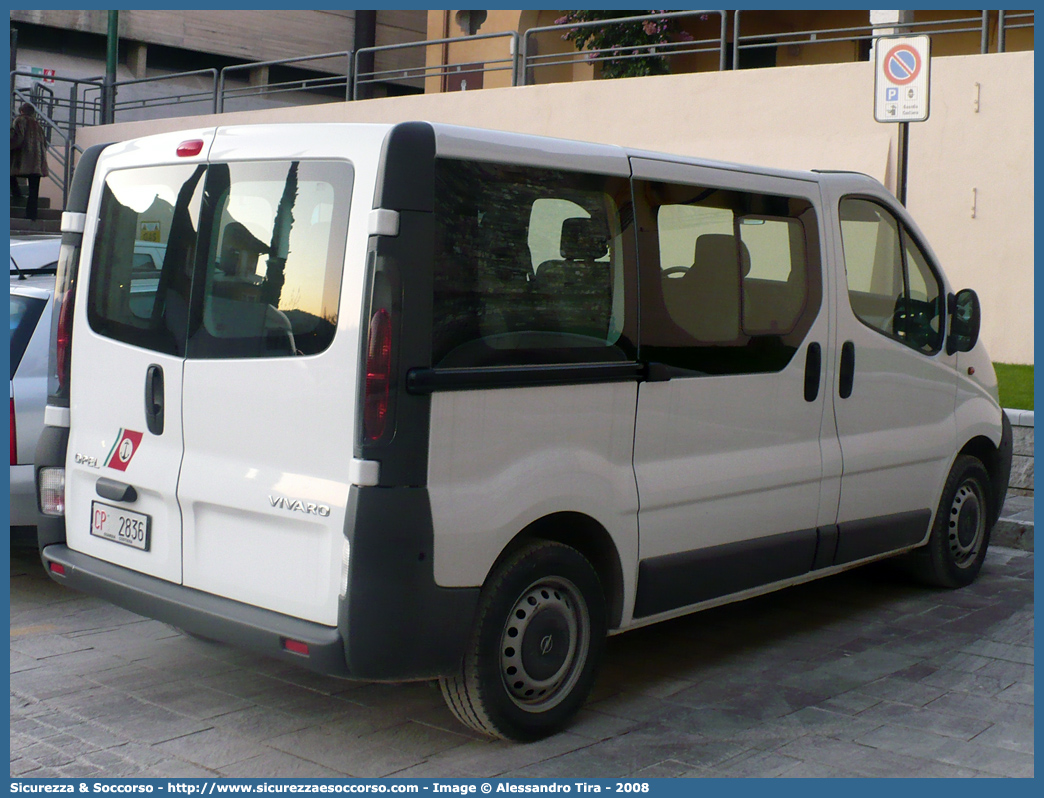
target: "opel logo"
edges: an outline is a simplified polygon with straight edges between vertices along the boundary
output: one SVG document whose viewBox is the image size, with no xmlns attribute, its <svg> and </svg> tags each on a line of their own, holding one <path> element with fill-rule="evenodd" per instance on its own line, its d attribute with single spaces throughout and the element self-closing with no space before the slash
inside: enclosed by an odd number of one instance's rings
<svg viewBox="0 0 1044 798">
<path fill-rule="evenodd" d="M 547 655 L 553 648 L 553 636 L 549 634 L 540 639 L 540 651 L 541 655 Z"/>
</svg>

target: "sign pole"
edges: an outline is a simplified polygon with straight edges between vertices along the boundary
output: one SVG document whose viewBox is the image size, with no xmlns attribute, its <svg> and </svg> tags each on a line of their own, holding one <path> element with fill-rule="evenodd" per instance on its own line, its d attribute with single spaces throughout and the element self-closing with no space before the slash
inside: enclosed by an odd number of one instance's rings
<svg viewBox="0 0 1044 798">
<path fill-rule="evenodd" d="M 897 181 L 897 197 L 900 203 L 905 207 L 907 200 L 908 151 L 909 143 L 909 122 L 901 122 L 899 125 L 899 135 Z"/>
</svg>

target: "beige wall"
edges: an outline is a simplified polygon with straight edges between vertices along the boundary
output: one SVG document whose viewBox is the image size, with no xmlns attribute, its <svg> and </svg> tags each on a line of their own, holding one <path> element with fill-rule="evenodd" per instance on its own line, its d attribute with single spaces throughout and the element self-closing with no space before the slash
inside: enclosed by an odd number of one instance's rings
<svg viewBox="0 0 1044 798">
<path fill-rule="evenodd" d="M 224 114 L 218 121 L 211 117 L 133 123 L 81 131 L 80 145 L 206 124 L 281 121 L 347 121 L 390 122 L 419 119 L 590 140 L 719 159 L 797 169 L 846 169 L 869 173 L 894 190 L 896 126 L 873 122 L 873 66 L 867 62 L 556 84 L 405 97 L 297 108 Z M 955 288 L 974 287 L 980 294 L 984 312 L 983 336 L 995 361 L 1033 363 L 1033 52 L 933 58 L 931 116 L 928 122 L 911 125 L 908 205 L 928 237 Z"/>
</svg>

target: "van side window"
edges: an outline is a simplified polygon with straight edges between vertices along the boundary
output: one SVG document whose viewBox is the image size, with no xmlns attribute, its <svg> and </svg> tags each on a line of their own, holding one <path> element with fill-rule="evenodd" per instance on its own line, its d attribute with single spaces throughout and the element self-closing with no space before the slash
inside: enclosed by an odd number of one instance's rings
<svg viewBox="0 0 1044 798">
<path fill-rule="evenodd" d="M 840 203 L 841 229 L 850 304 L 858 319 L 872 328 L 926 354 L 938 352 L 942 344 L 942 287 L 917 244 L 891 213 L 878 203 L 865 199 L 845 198 Z"/>
<path fill-rule="evenodd" d="M 205 167 L 180 165 L 114 171 L 106 177 L 98 218 L 98 229 L 94 247 L 87 307 L 89 325 L 98 333 L 129 344 L 169 354 L 184 355 L 189 301 Z"/>
<path fill-rule="evenodd" d="M 433 365 L 445 367 L 495 366 L 633 360 L 634 350 L 628 331 L 637 314 L 628 309 L 636 294 L 624 269 L 626 248 L 633 264 L 632 230 L 623 230 L 619 208 L 630 203 L 629 181 L 624 179 L 537 168 L 438 159 L 435 174 L 435 227 Z"/>
<path fill-rule="evenodd" d="M 201 237 L 201 267 L 202 297 L 193 305 L 197 311 L 191 320 L 188 353 L 190 358 L 252 358 L 318 354 L 330 345 L 336 329 L 341 279 L 353 174 L 350 164 L 342 162 L 279 161 L 260 163 L 211 164 L 208 171 Z"/>
<path fill-rule="evenodd" d="M 641 344 L 643 358 L 705 374 L 736 374 L 780 371 L 790 362 L 820 310 L 822 290 L 817 223 L 811 203 L 802 199 L 698 186 L 638 181 L 639 240 L 642 287 L 642 321 Z"/>
</svg>

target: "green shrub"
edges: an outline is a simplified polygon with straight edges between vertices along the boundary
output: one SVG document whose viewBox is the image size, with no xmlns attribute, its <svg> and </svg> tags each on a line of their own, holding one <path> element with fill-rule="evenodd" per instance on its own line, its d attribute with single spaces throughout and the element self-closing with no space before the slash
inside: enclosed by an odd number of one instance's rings
<svg viewBox="0 0 1044 798">
<path fill-rule="evenodd" d="M 999 363 L 994 364 L 998 380 L 1001 406 L 1006 408 L 1030 410 L 1034 410 L 1034 365 L 1023 365 Z"/>
</svg>

